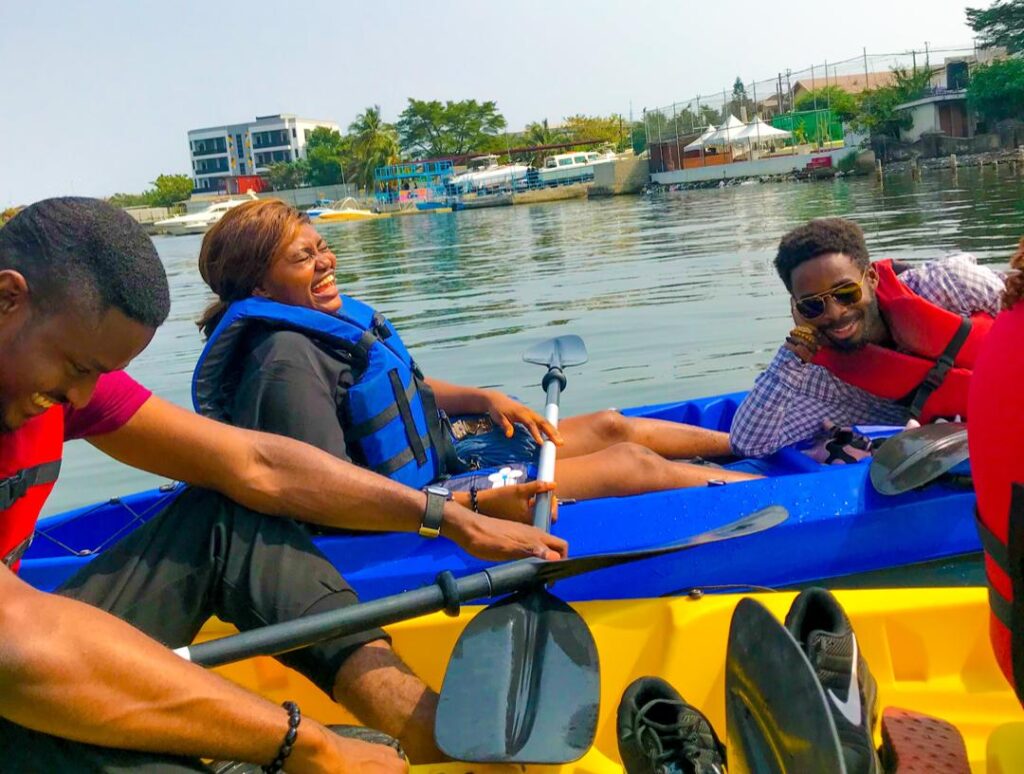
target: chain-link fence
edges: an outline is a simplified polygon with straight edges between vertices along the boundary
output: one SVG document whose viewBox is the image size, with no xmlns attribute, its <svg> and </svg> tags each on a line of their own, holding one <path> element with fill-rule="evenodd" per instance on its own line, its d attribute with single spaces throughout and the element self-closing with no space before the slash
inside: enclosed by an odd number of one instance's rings
<svg viewBox="0 0 1024 774">
<path fill-rule="evenodd" d="M 656 144 L 677 141 L 684 145 L 712 126 L 719 127 L 732 116 L 744 125 L 758 117 L 768 122 L 778 116 L 799 111 L 832 110 L 839 121 L 847 120 L 852 107 L 847 96 L 893 84 L 896 69 L 911 73 L 932 70 L 930 90 L 937 91 L 949 88 L 959 88 L 961 84 L 949 82 L 960 77 L 958 63 L 963 62 L 963 78 L 966 79 L 966 62 L 971 59 L 985 60 L 985 51 L 972 46 L 926 46 L 898 53 L 869 53 L 865 48 L 860 55 L 836 61 L 827 61 L 798 69 L 787 69 L 767 78 L 745 82 L 738 76 L 734 82 L 714 91 L 654 109 L 644 109 L 642 118 L 648 144 Z"/>
</svg>

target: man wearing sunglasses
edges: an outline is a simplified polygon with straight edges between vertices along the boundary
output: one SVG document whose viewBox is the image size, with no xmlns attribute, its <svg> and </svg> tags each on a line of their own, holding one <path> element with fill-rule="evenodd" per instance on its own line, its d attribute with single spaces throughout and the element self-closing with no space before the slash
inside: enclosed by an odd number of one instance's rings
<svg viewBox="0 0 1024 774">
<path fill-rule="evenodd" d="M 861 227 L 847 219 L 816 219 L 783 236 L 774 264 L 789 293 L 795 326 L 767 369 L 759 377 L 734 418 L 730 438 L 734 452 L 749 456 L 765 456 L 783 447 L 815 436 L 828 421 L 838 425 L 873 424 L 906 424 L 911 418 L 925 423 L 940 417 L 966 416 L 966 393 L 974 358 L 999 308 L 1003 276 L 977 264 L 973 256 L 963 254 L 914 266 L 888 260 L 870 262 Z"/>
</svg>

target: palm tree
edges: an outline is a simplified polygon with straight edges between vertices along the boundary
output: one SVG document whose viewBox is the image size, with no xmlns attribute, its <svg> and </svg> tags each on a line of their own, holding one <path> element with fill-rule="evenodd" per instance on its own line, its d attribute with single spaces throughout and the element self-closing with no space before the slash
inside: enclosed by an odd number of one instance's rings
<svg viewBox="0 0 1024 774">
<path fill-rule="evenodd" d="M 546 117 L 542 122 L 533 122 L 526 127 L 525 142 L 531 146 L 539 146 L 556 144 L 566 140 L 564 131 L 557 129 L 551 130 Z M 550 151 L 539 151 L 534 154 L 532 161 L 534 165 L 540 166 L 546 156 L 550 155 Z"/>
<path fill-rule="evenodd" d="M 378 167 L 396 163 L 399 159 L 399 144 L 397 132 L 394 126 L 383 121 L 379 104 L 367 107 L 349 126 L 348 131 L 353 136 L 352 153 L 353 173 L 352 180 L 367 190 L 372 190 L 374 182 L 374 170 Z"/>
</svg>

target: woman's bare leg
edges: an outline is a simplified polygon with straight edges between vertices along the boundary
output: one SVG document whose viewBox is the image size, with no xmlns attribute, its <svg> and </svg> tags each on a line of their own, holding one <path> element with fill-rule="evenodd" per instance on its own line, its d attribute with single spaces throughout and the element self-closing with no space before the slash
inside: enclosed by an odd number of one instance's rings
<svg viewBox="0 0 1024 774">
<path fill-rule="evenodd" d="M 593 453 L 556 461 L 555 478 L 557 496 L 561 498 L 590 499 L 599 497 L 624 496 L 649 492 L 706 485 L 709 480 L 735 482 L 756 479 L 760 476 L 721 469 L 716 467 L 690 464 L 668 460 L 647 448 L 636 444 L 623 443 L 612 446 Z"/>
<path fill-rule="evenodd" d="M 668 459 L 723 456 L 731 454 L 728 433 L 716 431 L 670 421 L 637 417 L 626 417 L 613 409 L 590 414 L 567 418 L 561 421 L 558 428 L 565 441 L 559 452 L 559 457 L 568 458 L 592 453 L 620 443 L 633 443 L 647 448 Z"/>
</svg>

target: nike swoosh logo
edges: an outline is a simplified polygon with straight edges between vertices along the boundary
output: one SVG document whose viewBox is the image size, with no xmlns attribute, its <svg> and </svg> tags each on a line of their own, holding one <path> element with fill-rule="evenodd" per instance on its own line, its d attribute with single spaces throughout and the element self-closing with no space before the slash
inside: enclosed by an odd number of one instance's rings
<svg viewBox="0 0 1024 774">
<path fill-rule="evenodd" d="M 827 690 L 828 695 L 840 713 L 848 722 L 857 727 L 861 726 L 861 702 L 857 676 L 858 660 L 858 651 L 856 637 L 853 635 L 853 662 L 846 700 L 841 702 L 831 689 Z"/>
</svg>

